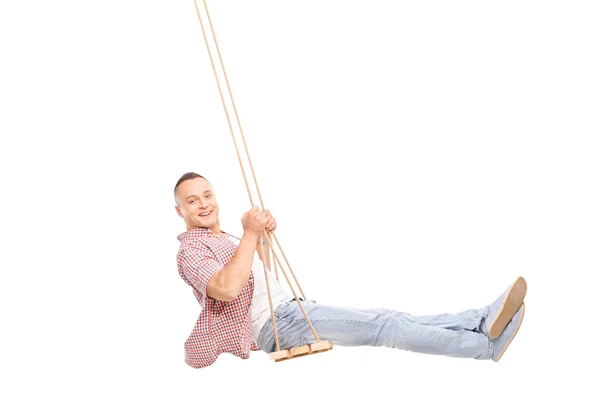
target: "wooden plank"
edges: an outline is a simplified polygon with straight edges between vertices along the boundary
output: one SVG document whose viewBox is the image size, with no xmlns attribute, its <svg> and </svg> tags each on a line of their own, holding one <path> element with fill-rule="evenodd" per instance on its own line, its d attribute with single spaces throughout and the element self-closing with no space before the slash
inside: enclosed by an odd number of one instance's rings
<svg viewBox="0 0 600 400">
<path fill-rule="evenodd" d="M 292 357 L 294 357 L 306 354 L 307 353 L 311 352 L 310 347 L 310 345 L 305 345 L 293 348 L 292 348 L 289 350 Z"/>
<path fill-rule="evenodd" d="M 284 359 L 291 358 L 290 351 L 288 350 L 280 350 L 282 351 L 278 351 L 270 353 L 270 356 L 271 360 L 279 361 Z"/>
<path fill-rule="evenodd" d="M 314 343 L 311 346 L 312 351 L 315 352 L 320 352 L 330 350 L 334 347 L 333 346 L 329 341 L 322 341 Z"/>
</svg>

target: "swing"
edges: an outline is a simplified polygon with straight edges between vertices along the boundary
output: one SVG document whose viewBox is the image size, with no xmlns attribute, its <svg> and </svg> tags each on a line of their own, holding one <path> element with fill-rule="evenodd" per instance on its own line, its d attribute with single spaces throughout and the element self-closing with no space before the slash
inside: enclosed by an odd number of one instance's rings
<svg viewBox="0 0 600 400">
<path fill-rule="evenodd" d="M 273 237 L 301 293 L 303 299 L 307 299 L 301 288 L 275 233 L 265 232 L 264 236 L 267 240 L 269 248 L 273 257 L 273 264 L 277 280 L 279 281 L 278 264 L 293 293 L 296 301 L 301 309 L 316 340 L 314 343 L 288 349 L 281 349 L 278 336 L 273 307 L 269 283 L 267 268 L 265 264 L 263 241 L 259 241 L 259 249 L 262 260 L 271 313 L 271 317 L 276 345 L 276 351 L 270 353 L 270 359 L 277 362 L 299 357 L 328 351 L 333 348 L 333 343 L 320 339 L 302 305 L 296 292 L 293 287 L 287 274 L 283 268 L 280 260 L 275 251 L 272 241 Z M 228 122 L 234 144 L 252 207 L 254 203 L 245 172 L 227 108 L 215 66 L 213 56 L 211 52 L 197 0 L 194 0 L 196 10 L 213 70 Z M 248 159 L 249 164 L 255 183 L 262 209 L 266 210 L 260 192 L 237 111 L 225 69 L 208 8 L 205 0 L 203 0 L 206 17 L 209 23 L 224 76 Z"/>
</svg>

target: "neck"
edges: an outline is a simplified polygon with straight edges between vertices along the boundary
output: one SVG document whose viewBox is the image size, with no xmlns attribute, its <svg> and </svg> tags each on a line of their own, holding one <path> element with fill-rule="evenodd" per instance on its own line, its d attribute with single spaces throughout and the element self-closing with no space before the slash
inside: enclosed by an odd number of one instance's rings
<svg viewBox="0 0 600 400">
<path fill-rule="evenodd" d="M 220 227 L 220 224 L 217 222 L 211 229 L 211 231 L 213 234 L 221 236 L 222 235 Z"/>
</svg>

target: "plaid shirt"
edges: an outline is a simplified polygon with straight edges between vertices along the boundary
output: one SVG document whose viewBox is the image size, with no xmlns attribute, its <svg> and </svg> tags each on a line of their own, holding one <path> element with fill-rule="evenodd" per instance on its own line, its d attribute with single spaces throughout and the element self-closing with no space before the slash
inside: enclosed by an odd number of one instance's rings
<svg viewBox="0 0 600 400">
<path fill-rule="evenodd" d="M 179 274 L 184 281 L 193 288 L 193 293 L 201 306 L 202 310 L 191 333 L 184 344 L 185 356 L 185 362 L 193 368 L 202 368 L 213 364 L 221 353 L 230 353 L 243 359 L 248 359 L 251 351 L 260 350 L 252 338 L 251 315 L 250 310 L 254 287 L 254 278 L 251 271 L 248 281 L 237 298 L 230 302 L 220 301 L 207 296 L 207 285 L 213 274 L 222 269 L 234 256 L 237 246 L 225 237 L 214 235 L 209 228 L 196 228 L 176 236 L 180 242 L 180 247 L 176 257 Z"/>
</svg>

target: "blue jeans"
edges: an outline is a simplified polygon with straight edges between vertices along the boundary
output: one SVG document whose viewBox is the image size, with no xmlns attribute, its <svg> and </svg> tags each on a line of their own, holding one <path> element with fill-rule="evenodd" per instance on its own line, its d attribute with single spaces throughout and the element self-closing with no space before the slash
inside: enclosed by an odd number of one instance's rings
<svg viewBox="0 0 600 400">
<path fill-rule="evenodd" d="M 322 305 L 310 300 L 303 300 L 302 305 L 320 339 L 330 341 L 333 345 L 348 346 L 382 346 L 421 353 L 478 359 L 490 359 L 492 355 L 492 339 L 480 332 L 480 327 L 487 314 L 487 308 L 467 310 L 456 314 L 445 314 L 422 316 L 417 316 L 389 309 L 365 309 Z M 279 306 L 274 312 L 280 346 L 281 350 L 313 343 L 317 341 L 295 299 Z M 259 335 L 257 345 L 264 351 L 268 353 L 276 351 L 276 346 L 271 316 L 268 318 Z"/>
</svg>

